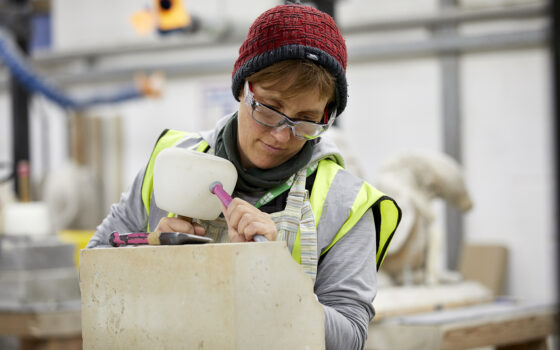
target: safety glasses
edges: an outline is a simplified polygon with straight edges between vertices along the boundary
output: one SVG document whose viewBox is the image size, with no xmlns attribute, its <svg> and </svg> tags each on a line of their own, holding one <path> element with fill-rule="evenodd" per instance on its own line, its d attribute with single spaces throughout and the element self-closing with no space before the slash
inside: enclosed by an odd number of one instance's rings
<svg viewBox="0 0 560 350">
<path fill-rule="evenodd" d="M 251 108 L 251 116 L 259 125 L 277 129 L 282 129 L 289 126 L 293 134 L 297 139 L 311 140 L 317 138 L 327 130 L 331 126 L 335 119 L 336 115 L 336 108 L 325 108 L 324 119 L 326 124 L 304 121 L 299 121 L 293 120 L 284 114 L 271 107 L 256 101 L 252 89 L 251 83 L 245 80 L 244 93 L 244 101 L 247 106 Z"/>
</svg>

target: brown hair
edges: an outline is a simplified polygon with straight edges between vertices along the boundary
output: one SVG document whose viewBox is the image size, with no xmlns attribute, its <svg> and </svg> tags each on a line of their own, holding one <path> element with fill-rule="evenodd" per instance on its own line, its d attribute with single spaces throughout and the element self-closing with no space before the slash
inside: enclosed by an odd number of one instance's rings
<svg viewBox="0 0 560 350">
<path fill-rule="evenodd" d="M 320 98 L 327 97 L 329 103 L 334 100 L 336 83 L 334 77 L 323 67 L 307 60 L 297 59 L 293 60 L 284 60 L 267 67 L 248 77 L 247 80 L 252 83 L 261 83 L 267 88 L 272 88 L 277 89 L 289 98 L 309 89 L 316 89 L 319 93 Z"/>
</svg>

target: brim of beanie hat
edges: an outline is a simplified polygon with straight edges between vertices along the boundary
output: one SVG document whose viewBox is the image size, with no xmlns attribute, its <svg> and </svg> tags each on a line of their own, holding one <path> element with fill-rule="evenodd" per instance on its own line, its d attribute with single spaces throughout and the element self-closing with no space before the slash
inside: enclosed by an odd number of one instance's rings
<svg viewBox="0 0 560 350">
<path fill-rule="evenodd" d="M 282 46 L 270 51 L 254 56 L 242 65 L 235 73 L 232 80 L 232 92 L 235 98 L 239 101 L 239 95 L 246 78 L 269 66 L 284 60 L 295 59 L 307 59 L 323 67 L 332 74 L 336 82 L 336 93 L 335 91 L 336 100 L 337 116 L 340 115 L 345 108 L 347 103 L 347 83 L 345 71 L 341 64 L 330 55 L 321 49 L 295 44 Z"/>
</svg>

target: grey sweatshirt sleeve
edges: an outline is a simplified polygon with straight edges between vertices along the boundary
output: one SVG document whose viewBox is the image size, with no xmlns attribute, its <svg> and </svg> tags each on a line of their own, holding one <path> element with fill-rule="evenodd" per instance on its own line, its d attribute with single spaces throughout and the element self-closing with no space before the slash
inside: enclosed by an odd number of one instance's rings
<svg viewBox="0 0 560 350">
<path fill-rule="evenodd" d="M 324 305 L 326 345 L 326 350 L 351 349 L 363 349 L 367 337 L 369 323 L 375 314 L 372 303 L 376 293 L 376 259 L 375 226 L 371 209 L 369 209 L 352 229 L 331 248 L 321 259 L 318 268 L 314 290 L 320 302 Z"/>
<path fill-rule="evenodd" d="M 109 245 L 109 237 L 112 232 L 126 233 L 135 232 L 142 232 L 146 230 L 147 222 L 147 216 L 145 208 L 142 202 L 142 197 L 141 192 L 145 169 L 142 169 L 136 176 L 128 191 L 123 193 L 119 203 L 116 203 L 111 206 L 109 214 L 97 228 L 95 233 L 85 248 L 105 247 Z"/>
</svg>

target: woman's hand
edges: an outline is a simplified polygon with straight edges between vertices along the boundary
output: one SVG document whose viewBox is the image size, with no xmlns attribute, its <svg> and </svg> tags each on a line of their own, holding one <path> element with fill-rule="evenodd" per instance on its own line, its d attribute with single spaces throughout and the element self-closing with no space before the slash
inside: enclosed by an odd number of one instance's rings
<svg viewBox="0 0 560 350">
<path fill-rule="evenodd" d="M 154 232 L 179 232 L 193 234 L 201 236 L 205 236 L 205 231 L 204 227 L 197 223 L 192 223 L 192 219 L 182 216 L 176 217 L 165 217 L 161 219 L 156 228 Z"/>
<path fill-rule="evenodd" d="M 275 241 L 277 233 L 276 227 L 269 214 L 263 212 L 249 203 L 238 198 L 234 198 L 226 210 L 222 203 L 222 211 L 227 222 L 228 226 L 228 234 L 230 242 L 245 242 L 253 240 L 254 235 L 259 234 L 263 235 L 270 241 Z"/>
</svg>

